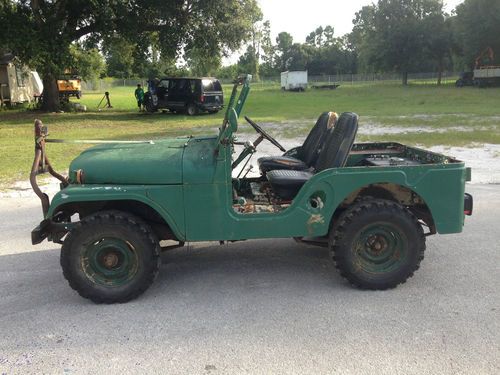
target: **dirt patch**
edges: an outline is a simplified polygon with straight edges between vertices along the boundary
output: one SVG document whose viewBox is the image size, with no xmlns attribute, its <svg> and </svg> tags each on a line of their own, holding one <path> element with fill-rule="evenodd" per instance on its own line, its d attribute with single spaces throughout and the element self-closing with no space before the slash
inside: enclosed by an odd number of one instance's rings
<svg viewBox="0 0 500 375">
<path fill-rule="evenodd" d="M 452 156 L 459 160 L 464 161 L 467 167 L 472 167 L 472 179 L 471 183 L 492 184 L 500 184 L 500 145 L 494 144 L 485 144 L 477 147 L 458 147 L 436 146 L 428 148 L 431 151 L 444 154 L 448 156 Z"/>
</svg>

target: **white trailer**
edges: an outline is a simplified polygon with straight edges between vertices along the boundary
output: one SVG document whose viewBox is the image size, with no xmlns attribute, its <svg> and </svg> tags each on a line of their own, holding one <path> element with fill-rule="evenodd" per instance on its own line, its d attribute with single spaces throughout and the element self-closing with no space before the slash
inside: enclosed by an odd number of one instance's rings
<svg viewBox="0 0 500 375">
<path fill-rule="evenodd" d="M 308 71 L 286 71 L 281 73 L 281 87 L 283 90 L 298 91 L 303 91 L 307 89 L 308 81 Z"/>
<path fill-rule="evenodd" d="M 30 71 L 27 67 L 19 63 L 12 54 L 6 54 L 0 57 L 0 108 L 6 104 L 13 105 L 21 103 L 34 101 L 36 96 L 40 96 L 43 90 L 43 85 L 38 74 L 38 73 Z"/>
</svg>

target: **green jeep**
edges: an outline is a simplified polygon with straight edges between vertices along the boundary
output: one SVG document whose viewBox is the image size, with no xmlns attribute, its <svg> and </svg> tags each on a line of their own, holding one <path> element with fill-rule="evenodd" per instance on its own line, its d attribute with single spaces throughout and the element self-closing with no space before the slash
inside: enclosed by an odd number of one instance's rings
<svg viewBox="0 0 500 375">
<path fill-rule="evenodd" d="M 32 170 L 33 187 L 42 200 L 44 219 L 32 232 L 32 243 L 37 244 L 45 239 L 62 244 L 60 261 L 65 278 L 80 295 L 98 303 L 126 302 L 137 297 L 149 287 L 159 272 L 161 252 L 189 241 L 236 241 L 261 238 L 293 238 L 299 242 L 328 247 L 338 270 L 351 284 L 364 289 L 382 290 L 395 287 L 411 277 L 424 257 L 425 237 L 430 234 L 461 233 L 465 215 L 472 215 L 472 197 L 465 193 L 465 182 L 470 180 L 470 171 L 460 160 L 396 143 L 354 143 L 359 117 L 353 113 L 344 113 L 336 120 L 331 112 L 322 114 L 302 145 L 278 156 L 259 158 L 260 176 L 248 177 L 242 165 L 254 154 L 260 142 L 267 140 L 284 152 L 283 147 L 253 120 L 244 117 L 259 135 L 255 141 L 239 142 L 235 136 L 238 120 L 249 91 L 251 76 L 243 76 L 235 82 L 224 120 L 217 136 L 187 136 L 143 142 L 110 142 L 87 149 L 70 164 L 68 181 L 53 171 L 45 154 L 45 136 L 38 131 L 39 151 Z M 62 180 L 61 189 L 51 200 L 38 189 L 35 176 L 47 170 Z M 234 145 L 242 146 L 243 151 L 233 161 Z M 176 241 L 176 245 L 165 246 L 167 240 Z"/>
</svg>

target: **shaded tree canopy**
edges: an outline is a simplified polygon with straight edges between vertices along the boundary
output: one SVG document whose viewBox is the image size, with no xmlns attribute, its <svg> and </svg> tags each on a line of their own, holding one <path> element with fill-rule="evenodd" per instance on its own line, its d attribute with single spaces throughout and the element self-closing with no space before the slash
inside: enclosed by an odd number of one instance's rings
<svg viewBox="0 0 500 375">
<path fill-rule="evenodd" d="M 214 1 L 178 0 L 167 1 L 155 0 L 102 0 L 98 1 L 78 0 L 0 0 L 0 23 L 4 27 L 0 37 L 0 44 L 16 55 L 25 63 L 38 70 L 42 75 L 45 87 L 44 100 L 44 109 L 53 110 L 58 108 L 56 77 L 73 62 L 70 47 L 73 42 L 82 41 L 88 46 L 97 46 L 108 38 L 117 35 L 127 40 L 135 42 L 144 58 L 150 57 L 152 34 L 156 39 L 158 49 L 165 58 L 174 58 L 184 49 L 210 50 L 212 54 L 226 54 L 230 51 L 238 49 L 243 41 L 249 38 L 252 24 L 251 11 L 258 8 L 255 0 L 234 0 Z"/>
<path fill-rule="evenodd" d="M 95 81 L 106 73 L 106 64 L 102 55 L 96 48 L 85 49 L 77 44 L 72 44 L 70 50 L 74 65 L 70 70 L 74 71 L 78 71 L 78 75 L 84 80 L 91 81 Z"/>
<path fill-rule="evenodd" d="M 352 39 L 357 46 L 357 50 L 362 64 L 366 67 L 371 67 L 375 70 L 388 71 L 397 71 L 403 74 L 403 84 L 406 84 L 408 72 L 417 70 L 428 61 L 428 57 L 424 52 L 429 45 L 430 33 L 426 20 L 432 17 L 439 21 L 443 14 L 442 4 L 441 0 L 381 0 L 376 4 L 364 7 L 355 15 Z"/>
<path fill-rule="evenodd" d="M 475 59 L 489 46 L 495 51 L 495 64 L 500 65 L 500 0 L 466 0 L 458 5 L 455 11 L 456 15 L 453 20 L 453 27 L 455 43 L 458 53 L 462 55 L 461 67 L 469 69 L 473 68 Z"/>
</svg>

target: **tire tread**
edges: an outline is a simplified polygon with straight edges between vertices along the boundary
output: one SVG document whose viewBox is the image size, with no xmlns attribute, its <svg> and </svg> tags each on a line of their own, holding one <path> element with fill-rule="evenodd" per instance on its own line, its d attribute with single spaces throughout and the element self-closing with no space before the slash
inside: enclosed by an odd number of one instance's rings
<svg viewBox="0 0 500 375">
<path fill-rule="evenodd" d="M 113 210 L 95 213 L 82 219 L 81 221 L 77 222 L 68 234 L 61 248 L 60 263 L 63 271 L 63 275 L 68 282 L 71 288 L 78 292 L 80 296 L 91 300 L 96 303 L 122 303 L 127 302 L 136 298 L 147 290 L 158 276 L 161 263 L 159 242 L 156 236 L 145 222 L 141 219 L 125 212 Z M 146 276 L 137 289 L 132 289 L 129 293 L 117 298 L 111 298 L 98 294 L 95 290 L 85 283 L 80 283 L 73 275 L 71 268 L 71 250 L 78 235 L 88 227 L 92 225 L 101 225 L 104 223 L 110 223 L 114 225 L 121 225 L 140 232 L 145 239 L 150 243 L 153 250 L 151 256 L 150 265 L 152 268 L 152 272 L 146 273 Z"/>
<path fill-rule="evenodd" d="M 419 269 L 421 261 L 424 259 L 425 245 L 425 236 L 422 227 L 413 213 L 401 205 L 393 201 L 381 199 L 366 198 L 359 201 L 341 215 L 336 223 L 333 223 L 329 241 L 330 253 L 336 267 L 339 271 L 341 276 L 345 279 L 352 285 L 360 289 L 377 290 L 384 290 L 394 288 L 401 284 L 405 283 Z M 346 261 L 340 254 L 339 244 L 344 238 L 347 227 L 354 222 L 359 217 L 365 213 L 371 212 L 373 210 L 382 211 L 388 211 L 395 215 L 404 215 L 409 221 L 413 223 L 417 231 L 418 242 L 417 243 L 417 260 L 413 267 L 403 280 L 396 280 L 383 286 L 361 282 L 351 273 L 345 263 Z"/>
</svg>

